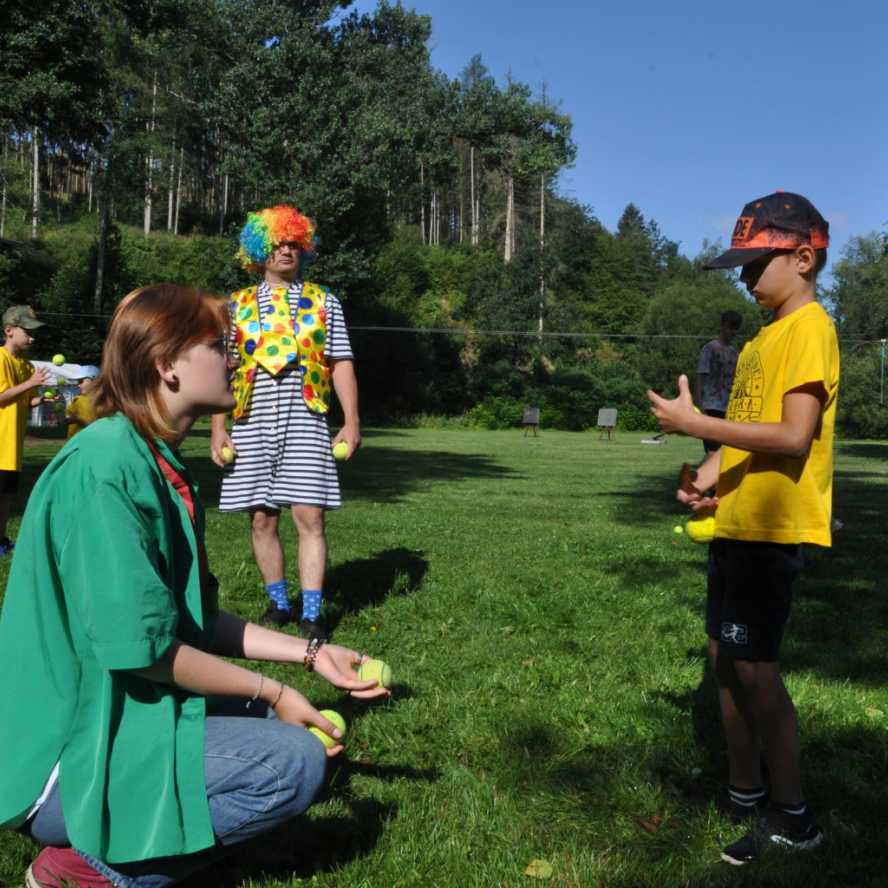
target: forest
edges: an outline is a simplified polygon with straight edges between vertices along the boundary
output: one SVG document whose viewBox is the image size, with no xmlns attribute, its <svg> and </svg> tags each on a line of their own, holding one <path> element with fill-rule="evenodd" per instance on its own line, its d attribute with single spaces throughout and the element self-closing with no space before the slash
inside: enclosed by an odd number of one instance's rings
<svg viewBox="0 0 888 888">
<path fill-rule="evenodd" d="M 457 79 L 434 69 L 429 52 L 432 21 L 398 4 L 381 2 L 370 15 L 352 12 L 350 0 L 49 0 L 39 4 L 4 0 L 0 19 L 0 305 L 31 303 L 50 324 L 38 343 L 39 353 L 61 351 L 82 362 L 98 362 L 107 321 L 117 301 L 136 286 L 168 279 L 224 294 L 250 281 L 234 262 L 237 233 L 248 211 L 280 202 L 294 203 L 317 221 L 321 249 L 306 277 L 330 285 L 344 302 L 357 359 L 364 421 L 467 424 L 495 428 L 519 425 L 524 405 L 540 405 L 543 427 L 593 428 L 599 407 L 617 407 L 624 430 L 651 428 L 644 390 L 673 391 L 678 372 L 694 373 L 700 346 L 717 333 L 719 314 L 730 307 L 743 315 L 742 341 L 766 320 L 729 273 L 702 271 L 701 264 L 721 246 L 708 243 L 691 259 L 630 194 L 615 231 L 559 190 L 560 177 L 576 158 L 571 116 L 545 86 L 495 80 L 480 57 L 469 58 Z M 888 230 L 861 233 L 848 242 L 819 295 L 837 322 L 842 346 L 841 432 L 847 437 L 888 437 L 884 384 L 888 314 Z"/>
</svg>

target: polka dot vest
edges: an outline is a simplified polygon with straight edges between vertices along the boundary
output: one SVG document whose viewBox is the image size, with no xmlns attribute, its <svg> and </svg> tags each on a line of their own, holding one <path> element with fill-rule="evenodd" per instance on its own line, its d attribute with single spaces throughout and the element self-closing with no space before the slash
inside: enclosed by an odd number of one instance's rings
<svg viewBox="0 0 888 888">
<path fill-rule="evenodd" d="M 245 418 L 248 412 L 256 373 L 260 366 L 274 377 L 286 368 L 297 364 L 303 371 L 303 397 L 308 408 L 315 413 L 327 413 L 330 405 L 330 371 L 325 358 L 326 330 L 326 288 L 305 281 L 300 292 L 298 286 L 271 288 L 271 302 L 261 317 L 256 286 L 237 291 L 232 297 L 232 307 L 240 366 L 233 373 L 232 382 L 236 404 L 232 415 L 235 421 Z"/>
</svg>

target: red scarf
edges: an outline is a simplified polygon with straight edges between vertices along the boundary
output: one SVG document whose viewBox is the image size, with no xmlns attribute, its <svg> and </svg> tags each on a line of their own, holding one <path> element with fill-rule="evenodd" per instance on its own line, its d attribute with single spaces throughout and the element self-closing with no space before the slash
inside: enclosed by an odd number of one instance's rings
<svg viewBox="0 0 888 888">
<path fill-rule="evenodd" d="M 206 590 L 209 571 L 208 566 L 208 561 L 204 542 L 197 530 L 195 516 L 195 507 L 192 490 L 188 482 L 169 462 L 159 451 L 153 442 L 147 441 L 148 445 L 153 453 L 157 463 L 167 481 L 172 485 L 183 501 L 195 532 L 195 537 L 198 553 L 201 589 Z"/>
</svg>

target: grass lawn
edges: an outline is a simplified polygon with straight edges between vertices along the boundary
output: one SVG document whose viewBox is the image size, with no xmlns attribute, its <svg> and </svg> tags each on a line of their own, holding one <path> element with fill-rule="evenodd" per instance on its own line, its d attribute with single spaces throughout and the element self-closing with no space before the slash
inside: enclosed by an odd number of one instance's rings
<svg viewBox="0 0 888 888">
<path fill-rule="evenodd" d="M 672 497 L 678 464 L 702 456 L 700 443 L 676 438 L 661 446 L 641 446 L 639 433 L 622 433 L 611 443 L 594 434 L 498 432 L 369 430 L 363 451 L 341 471 L 347 505 L 328 519 L 331 558 L 326 613 L 338 641 L 383 658 L 394 667 L 394 700 L 369 706 L 349 700 L 300 668 L 268 667 L 305 691 L 318 707 L 338 708 L 349 722 L 347 755 L 331 764 L 328 790 L 304 820 L 241 849 L 224 864 L 191 880 L 190 885 L 391 888 L 395 886 L 722 886 L 884 886 L 885 826 L 888 821 L 888 679 L 885 507 L 888 491 L 888 444 L 847 442 L 836 449 L 835 513 L 844 523 L 831 552 L 811 551 L 783 648 L 785 672 L 800 714 L 806 787 L 828 837 L 822 850 L 808 855 L 779 855 L 742 871 L 718 862 L 720 847 L 740 833 L 710 803 L 725 776 L 725 758 L 713 686 L 707 674 L 702 624 L 706 550 L 671 532 L 682 516 Z M 266 604 L 249 547 L 246 519 L 209 510 L 208 544 L 211 563 L 223 586 L 223 606 L 246 617 L 258 616 Z M 0 884 L 17 885 L 37 846 L 13 834 L 0 832 Z M 219 475 L 206 456 L 208 430 L 200 428 L 185 446 L 208 506 L 217 502 Z M 47 441 L 29 448 L 28 470 L 37 473 L 58 445 Z M 534 859 L 550 863 L 553 874 L 544 882 L 523 873 Z"/>
</svg>

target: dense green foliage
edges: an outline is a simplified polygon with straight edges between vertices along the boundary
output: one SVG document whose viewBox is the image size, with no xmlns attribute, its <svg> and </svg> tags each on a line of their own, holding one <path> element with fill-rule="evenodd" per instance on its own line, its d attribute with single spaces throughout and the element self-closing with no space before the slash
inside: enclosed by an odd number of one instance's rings
<svg viewBox="0 0 888 888">
<path fill-rule="evenodd" d="M 455 81 L 434 70 L 429 59 L 430 19 L 385 1 L 370 15 L 349 11 L 349 0 L 147 0 L 97 0 L 36 6 L 13 0 L 0 12 L 0 186 L 0 304 L 29 301 L 55 321 L 40 347 L 98 361 L 107 316 L 120 297 L 133 287 L 165 279 L 225 292 L 249 280 L 234 266 L 235 236 L 247 210 L 277 201 L 295 202 L 319 220 L 320 258 L 309 274 L 344 298 L 360 367 L 363 414 L 376 420 L 436 415 L 493 429 L 519 423 L 524 405 L 540 405 L 545 426 L 576 430 L 595 426 L 598 408 L 617 407 L 623 428 L 651 428 L 644 390 L 673 391 L 679 372 L 694 373 L 699 348 L 717 333 L 719 313 L 729 307 L 743 315 L 742 343 L 764 319 L 728 274 L 699 268 L 716 244 L 692 261 L 632 202 L 611 233 L 588 208 L 558 195 L 558 176 L 575 158 L 570 117 L 548 96 L 511 79 L 499 85 L 476 56 Z M 883 360 L 876 340 L 888 335 L 886 238 L 873 235 L 855 239 L 836 269 L 834 288 L 822 296 L 833 307 L 843 339 L 844 378 L 840 422 L 845 435 L 888 435 L 888 414 L 881 402 Z"/>
<path fill-rule="evenodd" d="M 835 502 L 844 525 L 831 552 L 808 552 L 784 646 L 783 666 L 799 715 L 806 792 L 828 839 L 813 854 L 775 854 L 747 872 L 718 862 L 719 849 L 742 831 L 717 813 L 712 801 L 727 777 L 726 758 L 703 632 L 707 550 L 671 532 L 682 516 L 671 489 L 679 463 L 702 455 L 700 442 L 672 438 L 664 447 L 643 447 L 635 434 L 600 442 L 595 434 L 545 432 L 536 440 L 511 431 L 370 430 L 357 457 L 343 466 L 344 509 L 329 514 L 330 566 L 326 611 L 338 642 L 386 659 L 395 671 L 392 703 L 365 705 L 349 700 L 298 666 L 270 665 L 266 674 L 294 683 L 316 706 L 340 710 L 349 724 L 346 755 L 330 765 L 329 788 L 305 819 L 237 850 L 224 862 L 186 883 L 191 888 L 490 888 L 547 885 L 553 888 L 876 888 L 884 883 L 884 826 L 888 805 L 881 780 L 888 754 L 884 579 L 888 565 L 881 514 L 888 489 L 886 445 L 844 442 L 837 447 Z M 210 565 L 220 579 L 223 606 L 249 619 L 262 611 L 264 596 L 244 516 L 216 512 L 220 472 L 209 462 L 204 426 L 183 447 L 209 508 L 207 538 Z M 10 831 L 0 831 L 0 884 L 17 885 L 37 846 Z M 50 453 L 31 444 L 20 502 Z M 535 858 L 552 864 L 552 878 L 538 882 L 522 874 Z M 8 559 L 0 560 L 0 589 L 4 588 Z"/>
<path fill-rule="evenodd" d="M 888 336 L 888 233 L 853 238 L 841 259 L 834 268 L 835 284 L 829 294 L 839 329 L 844 339 L 839 421 L 844 432 L 851 437 L 888 438 L 888 409 L 886 340 Z"/>
</svg>

